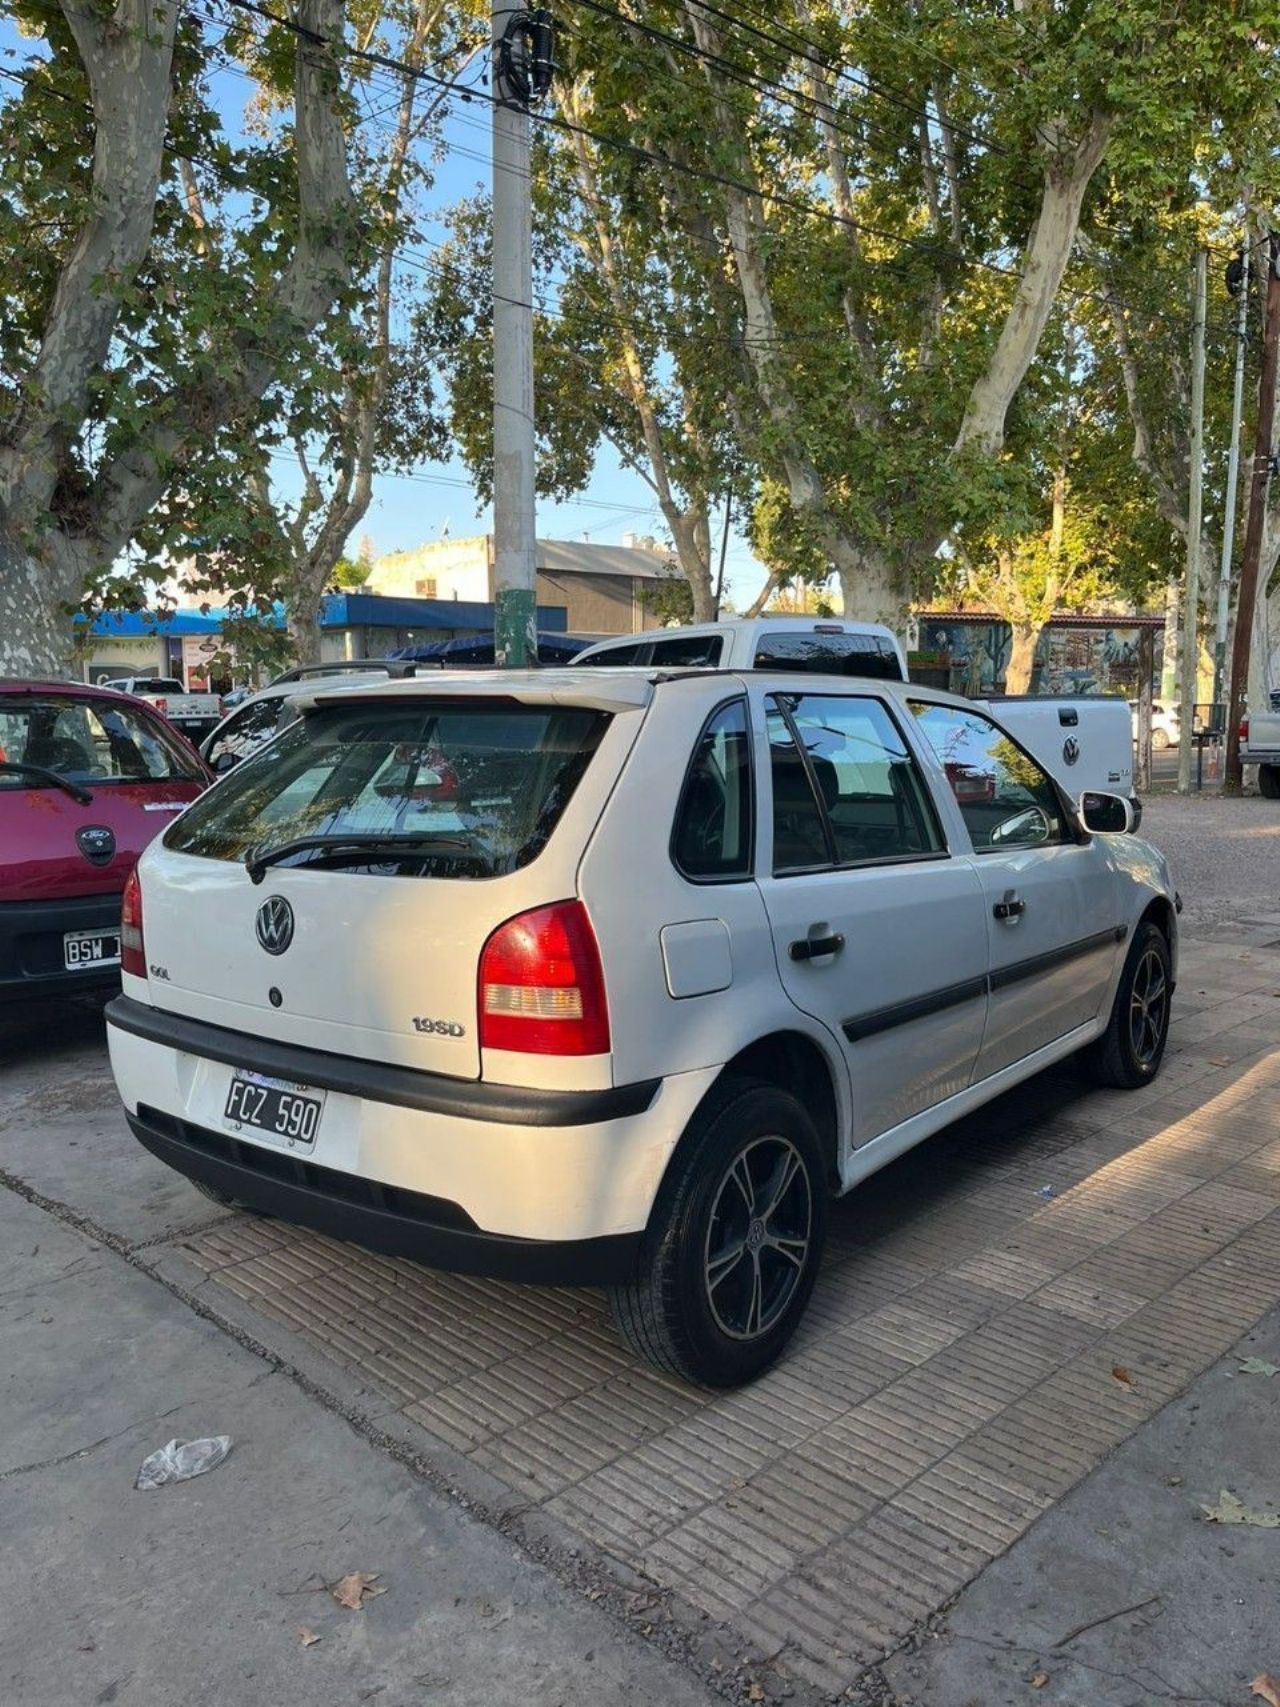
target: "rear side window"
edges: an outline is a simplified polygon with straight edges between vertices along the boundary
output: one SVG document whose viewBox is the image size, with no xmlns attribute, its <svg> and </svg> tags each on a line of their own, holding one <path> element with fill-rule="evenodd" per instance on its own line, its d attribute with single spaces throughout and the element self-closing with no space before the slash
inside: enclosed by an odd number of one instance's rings
<svg viewBox="0 0 1280 1707">
<path fill-rule="evenodd" d="M 854 676 L 873 679 L 904 680 L 901 663 L 896 649 L 886 637 L 859 633 L 788 630 L 762 634 L 757 641 L 753 668 Z"/>
<path fill-rule="evenodd" d="M 778 872 L 828 866 L 847 866 L 926 857 L 944 852 L 943 840 L 924 782 L 903 738 L 880 701 L 866 698 L 805 695 L 780 696 L 770 701 L 768 725 L 774 798 L 774 871 Z"/>
<path fill-rule="evenodd" d="M 647 656 L 648 642 L 611 647 L 589 656 L 580 656 L 574 660 L 574 667 L 619 667 L 639 664 Z"/>
<path fill-rule="evenodd" d="M 723 646 L 723 635 L 678 635 L 667 639 L 659 639 L 652 642 L 651 661 L 653 665 L 665 668 L 682 667 L 716 666 L 720 662 Z"/>
<path fill-rule="evenodd" d="M 207 761 L 214 770 L 227 769 L 250 755 L 271 737 L 286 718 L 289 704 L 288 696 L 277 695 L 242 706 L 210 741 L 205 753 Z"/>
<path fill-rule="evenodd" d="M 672 859 L 681 873 L 697 881 L 728 881 L 749 878 L 752 873 L 752 825 L 754 820 L 749 736 L 745 700 L 736 700 L 717 709 L 704 726 L 693 754 L 677 810 L 672 839 Z"/>
<path fill-rule="evenodd" d="M 321 708 L 297 721 L 200 799 L 198 816 L 184 815 L 164 838 L 173 851 L 243 862 L 303 841 L 313 842 L 275 861 L 283 865 L 327 863 L 345 871 L 465 878 L 495 877 L 530 864 L 546 843 L 590 761 L 609 719 L 602 712 L 576 707 L 528 706 L 507 700 L 413 700 Z"/>
<path fill-rule="evenodd" d="M 73 782 L 91 784 L 203 779 L 204 774 L 193 754 L 166 730 L 160 721 L 126 700 L 26 695 L 0 700 L 0 763 L 8 767 L 0 773 L 0 789 L 51 786 L 40 781 L 39 770 L 53 771 Z"/>
</svg>

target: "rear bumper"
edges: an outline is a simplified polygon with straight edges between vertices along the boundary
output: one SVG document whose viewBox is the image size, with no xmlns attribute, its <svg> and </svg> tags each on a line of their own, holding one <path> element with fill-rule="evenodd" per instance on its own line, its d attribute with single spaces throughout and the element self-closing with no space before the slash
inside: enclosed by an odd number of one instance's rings
<svg viewBox="0 0 1280 1707">
<path fill-rule="evenodd" d="M 37 997 L 97 991 L 120 987 L 119 965 L 66 971 L 63 958 L 63 936 L 72 931 L 119 932 L 121 901 L 119 892 L 102 895 L 32 902 L 0 902 L 0 1004 Z"/>
<path fill-rule="evenodd" d="M 106 1009 L 112 1071 L 138 1141 L 181 1173 L 271 1213 L 329 1233 L 447 1268 L 548 1281 L 589 1283 L 628 1274 L 667 1162 L 717 1070 L 679 1074 L 641 1085 L 574 1092 L 468 1081 L 251 1036 L 120 997 Z M 247 1069 L 325 1093 L 324 1107 L 310 1151 L 274 1142 L 224 1113 L 233 1073 Z"/>
<path fill-rule="evenodd" d="M 511 1238 L 480 1231 L 457 1203 L 389 1187 L 185 1123 L 143 1105 L 127 1119 L 136 1138 L 150 1152 L 178 1172 L 214 1188 L 259 1211 L 384 1254 L 409 1258 L 443 1270 L 542 1284 L 601 1285 L 633 1279 L 643 1233 L 560 1241 Z"/>
</svg>

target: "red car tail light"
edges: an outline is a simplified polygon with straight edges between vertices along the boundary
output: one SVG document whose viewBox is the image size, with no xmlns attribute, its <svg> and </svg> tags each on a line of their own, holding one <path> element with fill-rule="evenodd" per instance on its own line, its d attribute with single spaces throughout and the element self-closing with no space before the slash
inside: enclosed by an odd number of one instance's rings
<svg viewBox="0 0 1280 1707">
<path fill-rule="evenodd" d="M 1245 717 L 1241 719 L 1238 729 L 1238 737 L 1241 742 L 1247 743 L 1249 736 L 1249 719 Z"/>
<path fill-rule="evenodd" d="M 528 1053 L 575 1056 L 606 1053 L 611 1044 L 605 985 L 597 942 L 585 907 L 576 899 L 529 911 L 504 922 L 488 939 L 481 954 L 478 999 L 480 1047 Z"/>
<path fill-rule="evenodd" d="M 121 935 L 121 970 L 140 977 L 147 977 L 143 932 L 142 901 L 136 866 L 129 876 L 122 896 Z"/>
</svg>

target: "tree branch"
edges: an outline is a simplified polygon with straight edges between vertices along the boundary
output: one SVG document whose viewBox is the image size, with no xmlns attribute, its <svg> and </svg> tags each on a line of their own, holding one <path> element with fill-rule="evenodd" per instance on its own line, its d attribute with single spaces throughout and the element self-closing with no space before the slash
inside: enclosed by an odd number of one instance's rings
<svg viewBox="0 0 1280 1707">
<path fill-rule="evenodd" d="M 356 209 L 349 181 L 338 68 L 343 26 L 342 0 L 298 0 L 294 14 L 298 32 L 295 59 L 295 142 L 299 207 L 293 252 L 273 294 L 264 330 L 236 336 L 227 375 L 216 382 L 181 388 L 152 412 L 150 433 L 103 473 L 92 529 L 100 553 L 109 561 L 132 535 L 138 523 L 171 483 L 174 468 L 205 437 L 231 423 L 255 405 L 277 374 L 282 358 L 310 335 L 350 280 L 357 232 Z"/>
<path fill-rule="evenodd" d="M 1050 151 L 1039 213 L 1025 248 L 1023 266 L 1011 306 L 986 368 L 973 385 L 952 455 L 973 449 L 990 455 L 1002 449 L 1007 411 L 1038 349 L 1075 242 L 1084 194 L 1102 158 L 1115 121 L 1111 114 L 1095 110 L 1083 139 L 1073 145 L 1054 131 L 1045 136 Z"/>
<path fill-rule="evenodd" d="M 87 410 L 89 382 L 105 361 L 118 312 L 118 290 L 133 279 L 150 245 L 170 100 L 174 39 L 179 7 L 154 0 L 120 0 L 109 17 L 89 0 L 61 0 L 61 8 L 87 74 L 94 120 L 94 148 L 90 212 L 60 273 L 37 358 L 24 386 L 22 401 L 0 452 L 0 507 L 11 527 L 28 527 L 51 499 L 66 445 Z"/>
</svg>

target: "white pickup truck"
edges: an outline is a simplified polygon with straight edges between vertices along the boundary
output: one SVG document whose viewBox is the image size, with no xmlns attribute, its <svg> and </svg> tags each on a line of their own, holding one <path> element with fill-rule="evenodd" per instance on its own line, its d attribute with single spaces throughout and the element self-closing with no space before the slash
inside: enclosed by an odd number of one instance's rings
<svg viewBox="0 0 1280 1707">
<path fill-rule="evenodd" d="M 188 693 L 178 679 L 159 677 L 127 677 L 108 681 L 101 685 L 141 698 L 170 721 L 179 731 L 196 745 L 220 720 L 223 713 L 222 699 L 216 694 Z"/>
<path fill-rule="evenodd" d="M 1280 709 L 1252 711 L 1240 724 L 1240 759 L 1244 765 L 1257 765 L 1259 791 L 1265 798 L 1280 798 Z"/>
<path fill-rule="evenodd" d="M 899 641 L 887 627 L 833 618 L 777 616 L 653 630 L 596 643 L 574 658 L 574 665 L 631 665 L 672 668 L 765 669 L 908 680 L 907 658 Z M 1129 708 L 1124 698 L 1008 696 L 973 703 L 988 706 L 1000 722 L 1046 766 L 1073 799 L 1088 791 L 1123 794 L 1132 800 L 1137 818 L 1142 813 L 1133 788 L 1133 743 Z"/>
</svg>

